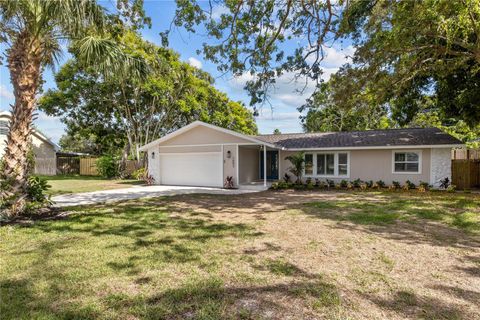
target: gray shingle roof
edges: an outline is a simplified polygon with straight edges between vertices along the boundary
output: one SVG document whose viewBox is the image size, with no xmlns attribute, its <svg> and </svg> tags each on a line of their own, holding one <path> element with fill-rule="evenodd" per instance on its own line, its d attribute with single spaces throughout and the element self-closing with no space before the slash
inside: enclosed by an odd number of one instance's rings
<svg viewBox="0 0 480 320">
<path fill-rule="evenodd" d="M 260 135 L 255 137 L 259 140 L 279 146 L 287 149 L 292 148 L 298 149 L 305 148 L 330 148 L 361 147 L 401 146 L 432 145 L 441 145 L 462 144 L 462 142 L 437 128 L 407 128 L 403 129 L 372 130 L 362 131 L 340 132 L 307 133 L 279 134 Z"/>
</svg>

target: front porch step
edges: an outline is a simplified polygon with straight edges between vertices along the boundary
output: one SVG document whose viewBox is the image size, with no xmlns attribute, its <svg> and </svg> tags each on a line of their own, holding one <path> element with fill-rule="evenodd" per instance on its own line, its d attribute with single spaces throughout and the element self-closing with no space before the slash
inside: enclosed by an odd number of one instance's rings
<svg viewBox="0 0 480 320">
<path fill-rule="evenodd" d="M 244 183 L 239 185 L 238 188 L 238 189 L 245 190 L 257 190 L 261 191 L 269 189 L 271 185 L 271 182 L 267 182 L 267 186 L 264 186 L 263 181 L 262 183 L 256 182 L 254 183 Z"/>
</svg>

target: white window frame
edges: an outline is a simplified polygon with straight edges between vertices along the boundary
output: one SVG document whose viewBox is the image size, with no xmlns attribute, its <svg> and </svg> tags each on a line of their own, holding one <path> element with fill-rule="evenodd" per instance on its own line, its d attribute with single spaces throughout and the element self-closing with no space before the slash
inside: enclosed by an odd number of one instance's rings
<svg viewBox="0 0 480 320">
<path fill-rule="evenodd" d="M 8 125 L 8 121 L 6 120 L 0 119 L 0 123 L 1 121 L 2 123 L 0 126 L 0 135 L 8 135 L 9 129 Z M 4 127 L 3 123 L 4 121 L 5 125 Z"/>
<path fill-rule="evenodd" d="M 392 150 L 392 174 L 400 174 L 413 175 L 417 175 L 422 174 L 422 161 L 423 157 L 422 156 L 422 150 Z M 395 171 L 395 154 L 397 153 L 416 153 L 418 156 L 418 170 L 417 172 L 409 171 L 405 172 L 401 172 Z M 404 163 L 409 161 L 404 161 L 406 162 L 401 162 Z"/>
<path fill-rule="evenodd" d="M 343 178 L 347 179 L 350 178 L 350 164 L 351 162 L 350 151 L 314 151 L 310 152 L 305 152 L 305 154 L 313 154 L 313 174 L 306 174 L 304 168 L 303 172 L 303 176 L 309 178 Z M 323 174 L 321 175 L 317 174 L 317 155 L 323 155 L 326 154 L 334 154 L 334 175 Z M 338 162 L 340 152 L 347 154 L 347 175 L 339 175 L 338 169 L 339 161 Z"/>
</svg>

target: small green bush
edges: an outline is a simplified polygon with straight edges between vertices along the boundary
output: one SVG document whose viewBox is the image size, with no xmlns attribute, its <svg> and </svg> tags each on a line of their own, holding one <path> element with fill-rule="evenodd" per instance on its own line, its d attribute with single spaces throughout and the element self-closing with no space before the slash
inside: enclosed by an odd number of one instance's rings
<svg viewBox="0 0 480 320">
<path fill-rule="evenodd" d="M 429 183 L 428 182 L 420 181 L 419 186 L 419 188 L 423 191 L 428 191 L 430 188 L 431 187 Z"/>
<path fill-rule="evenodd" d="M 327 186 L 330 188 L 334 188 L 335 186 L 335 182 L 333 180 L 327 179 L 326 180 Z"/>
<path fill-rule="evenodd" d="M 376 181 L 376 186 L 377 184 L 378 188 L 384 188 L 386 185 L 384 181 L 380 180 L 378 181 Z"/>
<path fill-rule="evenodd" d="M 307 179 L 306 186 L 307 189 L 312 190 L 315 186 L 315 185 L 312 180 L 313 179 L 308 178 L 310 179 Z"/>
<path fill-rule="evenodd" d="M 147 169 L 144 167 L 143 167 L 136 170 L 132 173 L 132 177 L 137 180 L 145 180 L 148 174 Z"/>
<path fill-rule="evenodd" d="M 51 200 L 51 196 L 45 193 L 52 187 L 48 184 L 47 180 L 36 176 L 29 176 L 28 179 L 27 197 L 28 199 L 26 210 L 27 213 L 33 213 L 38 209 L 51 206 L 53 203 Z"/>
<path fill-rule="evenodd" d="M 402 189 L 406 191 L 411 190 L 416 188 L 416 185 L 410 181 L 408 180 L 407 180 L 402 187 Z"/>
<path fill-rule="evenodd" d="M 354 188 L 360 188 L 360 186 L 362 182 L 362 180 L 358 178 L 356 179 L 352 182 Z"/>
<path fill-rule="evenodd" d="M 305 185 L 299 183 L 295 183 L 293 186 L 294 189 L 297 190 L 303 190 L 305 189 Z"/>
<path fill-rule="evenodd" d="M 446 188 L 447 192 L 455 192 L 456 190 L 456 185 L 451 184 Z"/>
<path fill-rule="evenodd" d="M 392 181 L 392 185 L 396 188 L 394 189 L 400 189 L 401 187 L 401 186 L 400 182 L 396 181 Z"/>
<path fill-rule="evenodd" d="M 341 188 L 347 188 L 347 186 L 349 182 L 345 180 L 341 180 L 340 185 Z"/>
<path fill-rule="evenodd" d="M 108 178 L 113 178 L 118 176 L 119 174 L 119 168 L 116 160 L 113 156 L 109 155 L 107 155 L 100 157 L 96 162 L 97 170 L 99 174 L 103 177 Z"/>
</svg>

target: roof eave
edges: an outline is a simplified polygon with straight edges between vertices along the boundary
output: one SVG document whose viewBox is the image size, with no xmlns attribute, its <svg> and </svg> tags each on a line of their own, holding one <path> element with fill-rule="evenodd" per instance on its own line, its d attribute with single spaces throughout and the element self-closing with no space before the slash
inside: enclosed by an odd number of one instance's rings
<svg viewBox="0 0 480 320">
<path fill-rule="evenodd" d="M 200 125 L 212 129 L 232 135 L 260 145 L 265 145 L 272 148 L 282 148 L 267 142 L 265 142 L 247 135 L 213 125 L 197 120 L 171 133 L 166 135 L 163 137 L 149 143 L 139 148 L 139 151 L 146 151 L 151 148 L 162 143 L 171 139 Z"/>
<path fill-rule="evenodd" d="M 465 144 L 441 144 L 437 145 L 414 145 L 380 146 L 363 146 L 341 147 L 321 147 L 299 148 L 289 148 L 285 147 L 284 150 L 289 151 L 307 151 L 312 150 L 310 151 L 318 150 L 316 151 L 329 150 L 358 150 L 381 149 L 417 149 L 422 148 L 420 149 L 427 148 L 460 148 L 465 146 Z"/>
</svg>

